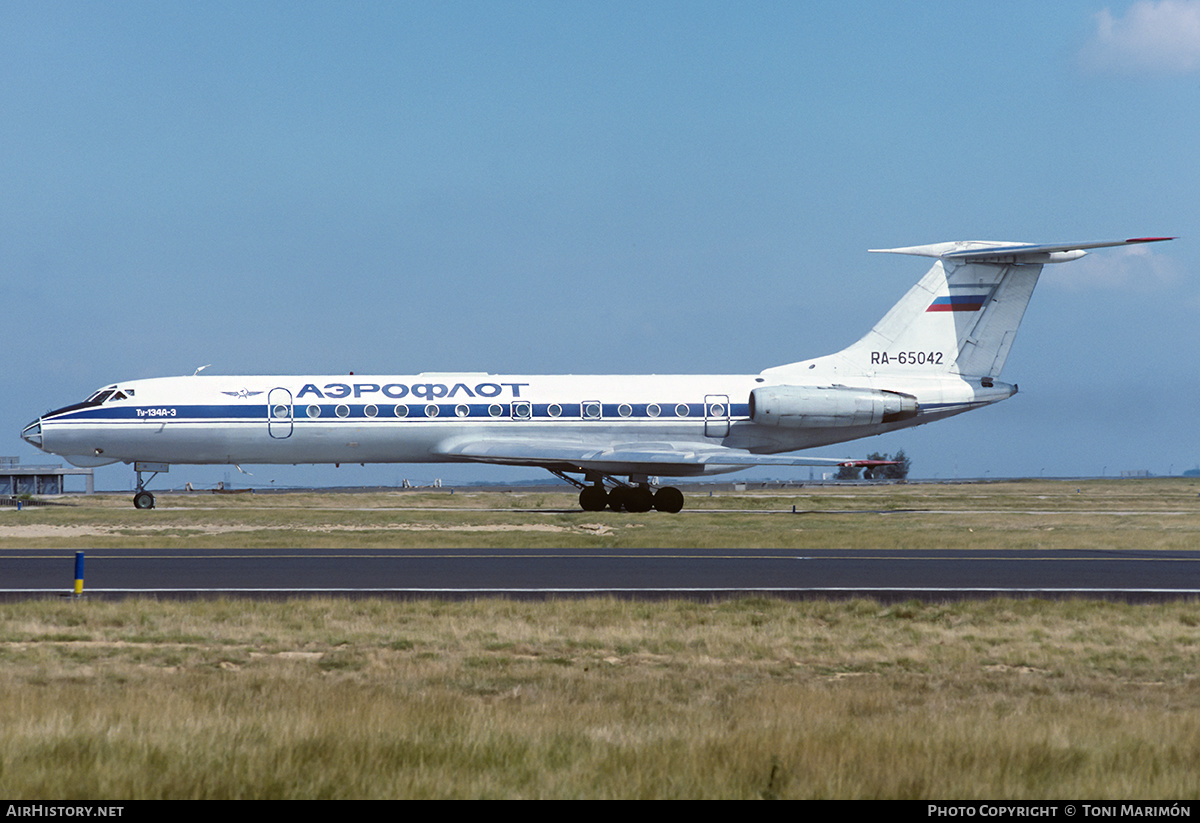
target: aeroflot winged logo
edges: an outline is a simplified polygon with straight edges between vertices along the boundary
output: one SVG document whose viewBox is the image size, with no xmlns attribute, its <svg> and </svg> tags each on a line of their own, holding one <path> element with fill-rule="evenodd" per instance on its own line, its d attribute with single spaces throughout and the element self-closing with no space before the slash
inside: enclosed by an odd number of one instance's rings
<svg viewBox="0 0 1200 823">
<path fill-rule="evenodd" d="M 264 393 L 261 391 L 250 391 L 245 388 L 243 388 L 237 391 L 223 391 L 221 393 L 231 397 L 246 398 Z"/>
</svg>

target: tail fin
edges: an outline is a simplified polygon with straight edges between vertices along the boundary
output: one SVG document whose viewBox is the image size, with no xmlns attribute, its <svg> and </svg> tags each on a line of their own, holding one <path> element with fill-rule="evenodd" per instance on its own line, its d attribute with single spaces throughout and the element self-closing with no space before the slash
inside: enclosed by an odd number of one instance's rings
<svg viewBox="0 0 1200 823">
<path fill-rule="evenodd" d="M 842 353 L 858 364 L 871 364 L 873 370 L 935 372 L 994 378 L 999 376 L 1041 272 L 1042 263 L 992 262 L 988 260 L 956 261 L 939 258 L 926 275 L 901 299 L 869 333 Z"/>
<path fill-rule="evenodd" d="M 1160 241 L 1174 238 L 1137 238 L 1132 240 L 1058 245 L 1040 245 L 983 241 L 965 241 L 873 251 L 924 256 L 938 258 L 931 269 L 863 338 L 835 356 L 846 368 L 863 373 L 955 374 L 986 379 L 999 377 L 1044 264 L 1075 260 L 1085 255 L 1085 249 Z M 786 371 L 799 364 L 777 367 Z"/>
</svg>

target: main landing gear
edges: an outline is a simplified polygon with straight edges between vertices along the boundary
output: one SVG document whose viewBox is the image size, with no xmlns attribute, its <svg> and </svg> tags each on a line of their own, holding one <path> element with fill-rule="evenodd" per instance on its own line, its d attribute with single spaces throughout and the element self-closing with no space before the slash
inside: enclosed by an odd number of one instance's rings
<svg viewBox="0 0 1200 823">
<path fill-rule="evenodd" d="M 615 512 L 626 511 L 633 513 L 644 513 L 652 509 L 667 513 L 678 513 L 683 507 L 684 495 L 675 487 L 662 487 L 654 490 L 644 478 L 633 476 L 630 484 L 624 483 L 611 476 L 592 473 L 586 474 L 586 483 L 570 477 L 560 471 L 550 471 L 580 489 L 579 504 L 584 511 L 597 512 L 609 508 Z M 605 487 L 604 480 L 612 484 L 611 490 Z"/>
</svg>

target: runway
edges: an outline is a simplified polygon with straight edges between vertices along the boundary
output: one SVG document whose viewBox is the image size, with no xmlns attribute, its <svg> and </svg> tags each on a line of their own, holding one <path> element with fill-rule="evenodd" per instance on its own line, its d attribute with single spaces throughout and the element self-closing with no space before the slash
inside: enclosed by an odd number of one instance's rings
<svg viewBox="0 0 1200 823">
<path fill-rule="evenodd" d="M 653 598 L 670 597 L 713 598 L 755 593 L 790 598 L 867 596 L 885 600 L 943 600 L 999 596 L 1081 597 L 1143 602 L 1200 597 L 1200 551 L 945 550 L 862 550 L 530 549 L 246 549 L 224 550 L 98 549 L 85 554 L 85 594 L 92 596 L 280 596 L 314 594 L 457 598 L 495 595 L 525 598 L 606 595 Z M 65 549 L 23 549 L 0 552 L 0 599 L 69 594 L 74 582 L 74 551 Z"/>
</svg>

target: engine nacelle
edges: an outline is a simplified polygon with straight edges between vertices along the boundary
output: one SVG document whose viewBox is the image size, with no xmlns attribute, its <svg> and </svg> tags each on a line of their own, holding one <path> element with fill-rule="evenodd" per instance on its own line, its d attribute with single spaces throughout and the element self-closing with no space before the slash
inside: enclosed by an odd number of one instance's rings
<svg viewBox="0 0 1200 823">
<path fill-rule="evenodd" d="M 919 407 L 915 396 L 893 391 L 835 386 L 828 387 L 792 386 L 783 385 L 756 388 L 750 392 L 750 416 L 754 423 L 791 428 L 822 428 L 860 426 L 887 423 L 911 418 L 917 415 Z"/>
</svg>

